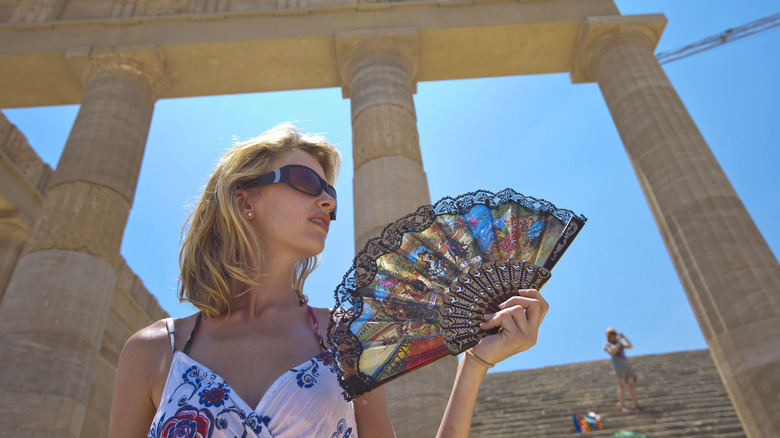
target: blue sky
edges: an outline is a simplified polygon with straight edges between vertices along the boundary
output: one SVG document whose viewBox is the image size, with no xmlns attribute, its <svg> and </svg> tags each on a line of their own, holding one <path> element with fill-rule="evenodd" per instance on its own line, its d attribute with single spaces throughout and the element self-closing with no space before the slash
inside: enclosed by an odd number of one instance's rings
<svg viewBox="0 0 780 438">
<path fill-rule="evenodd" d="M 705 342 L 596 83 L 573 85 L 565 74 L 419 83 L 415 101 L 422 154 L 432 201 L 479 189 L 497 191 L 507 187 L 588 216 L 587 225 L 557 267 L 543 291 L 551 306 L 536 347 L 496 366 L 495 372 L 607 358 L 602 348 L 607 325 L 626 333 L 635 345 L 632 355 L 705 348 Z M 293 121 L 304 131 L 325 134 L 342 152 L 344 161 L 339 184 L 339 220 L 332 225 L 320 268 L 307 281 L 306 292 L 315 306 L 332 307 L 334 290 L 349 267 L 354 256 L 350 106 L 338 89 L 314 90 L 166 100 L 157 102 L 136 194 L 123 241 L 122 254 L 165 310 L 178 318 L 194 311 L 176 300 L 177 260 L 181 225 L 218 157 L 235 141 L 250 138 L 281 122 Z M 775 29 L 664 65 L 665 71 L 775 255 L 780 251 L 780 222 L 776 219 L 780 197 L 780 178 L 774 168 L 780 157 L 777 146 L 780 135 L 780 89 L 778 85 L 780 30 Z M 664 13 L 669 21 L 656 52 L 672 50 L 780 11 L 777 1 L 618 1 L 622 14 Z M 77 106 L 3 110 L 46 162 L 55 167 L 78 110 Z"/>
</svg>

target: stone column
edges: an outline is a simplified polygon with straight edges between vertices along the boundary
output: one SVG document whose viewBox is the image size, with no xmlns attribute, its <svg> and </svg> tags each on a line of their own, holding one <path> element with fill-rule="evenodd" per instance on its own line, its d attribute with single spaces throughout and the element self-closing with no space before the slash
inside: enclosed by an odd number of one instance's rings
<svg viewBox="0 0 780 438">
<path fill-rule="evenodd" d="M 43 201 L 42 212 L 17 264 L 0 307 L 0 389 L 0 421 L 6 436 L 45 437 L 78 437 L 90 391 L 90 386 L 116 278 L 121 240 L 133 198 L 150 122 L 163 70 L 162 58 L 154 47 L 124 49 L 74 50 L 68 53 L 68 61 L 81 75 L 87 88 L 78 116 Z"/>
<path fill-rule="evenodd" d="M 716 364 L 745 430 L 749 437 L 780 436 L 780 333 L 780 266 L 752 220 L 653 54 L 665 21 L 662 15 L 626 17 L 597 17 L 588 19 L 572 76 L 574 82 L 597 81 L 608 106 Z"/>
<path fill-rule="evenodd" d="M 386 224 L 415 210 L 418 206 L 430 203 L 427 181 L 422 164 L 413 98 L 418 51 L 417 30 L 401 29 L 343 32 L 336 37 L 337 54 L 343 83 L 344 96 L 351 99 L 353 136 L 355 236 L 356 250 L 361 250 L 368 239 L 379 234 Z M 386 389 L 391 419 L 399 438 L 435 436 L 449 396 L 457 364 L 454 357 L 447 357 L 387 384 Z"/>
</svg>

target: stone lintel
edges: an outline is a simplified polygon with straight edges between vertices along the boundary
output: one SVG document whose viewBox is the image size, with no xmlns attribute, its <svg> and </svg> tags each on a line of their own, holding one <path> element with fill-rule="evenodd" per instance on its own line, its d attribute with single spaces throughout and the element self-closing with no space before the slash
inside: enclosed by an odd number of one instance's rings
<svg viewBox="0 0 780 438">
<path fill-rule="evenodd" d="M 537 2 L 509 0 L 476 1 L 470 5 L 447 7 L 440 1 L 415 1 L 385 2 L 389 10 L 378 12 L 360 12 L 360 5 L 330 6 L 318 0 L 311 2 L 308 15 L 277 16 L 275 9 L 231 11 L 231 5 L 217 13 L 138 17 L 119 14 L 113 17 L 82 19 L 76 17 L 50 22 L 0 24 L 0 108 L 77 104 L 83 99 L 84 86 L 76 77 L 64 54 L 69 49 L 79 47 L 158 45 L 170 70 L 171 84 L 159 98 L 169 98 L 338 87 L 342 86 L 333 38 L 339 33 L 372 29 L 414 28 L 418 30 L 420 57 L 414 80 L 418 82 L 568 72 L 586 17 L 620 16 L 613 0 L 550 0 Z"/>
<path fill-rule="evenodd" d="M 351 93 L 350 87 L 354 73 L 366 63 L 373 63 L 379 58 L 387 59 L 403 67 L 409 75 L 412 94 L 416 92 L 416 84 L 415 77 L 418 69 L 419 47 L 419 34 L 416 28 L 390 28 L 388 29 L 374 29 L 340 32 L 336 34 L 335 41 L 343 98 L 349 98 Z"/>
<path fill-rule="evenodd" d="M 631 39 L 642 41 L 654 49 L 660 39 L 667 22 L 666 17 L 662 14 L 646 14 L 642 15 L 586 17 L 582 33 L 571 65 L 570 78 L 572 83 L 586 83 L 595 81 L 591 70 L 593 61 L 597 58 L 601 50 L 616 42 Z"/>
<path fill-rule="evenodd" d="M 12 23 L 31 23 L 53 21 L 58 18 L 66 0 L 21 0 L 18 4 L 9 22 Z"/>
<path fill-rule="evenodd" d="M 102 47 L 98 48 L 82 46 L 69 49 L 64 55 L 71 68 L 85 88 L 96 78 L 106 75 L 118 74 L 131 76 L 140 80 L 158 97 L 170 85 L 166 72 L 166 63 L 162 52 L 156 45 L 139 45 L 136 46 Z"/>
</svg>

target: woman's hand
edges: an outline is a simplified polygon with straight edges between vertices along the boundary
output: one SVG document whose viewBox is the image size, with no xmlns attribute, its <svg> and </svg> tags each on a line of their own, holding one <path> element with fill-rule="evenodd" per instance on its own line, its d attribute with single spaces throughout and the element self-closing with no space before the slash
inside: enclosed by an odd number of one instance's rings
<svg viewBox="0 0 780 438">
<path fill-rule="evenodd" d="M 479 327 L 485 331 L 500 327 L 500 332 L 482 339 L 472 348 L 472 352 L 480 358 L 490 363 L 495 364 L 520 352 L 527 350 L 536 344 L 539 328 L 550 306 L 536 289 L 519 290 L 519 295 L 511 298 L 500 305 L 500 312 L 485 315 L 485 322 Z"/>
</svg>

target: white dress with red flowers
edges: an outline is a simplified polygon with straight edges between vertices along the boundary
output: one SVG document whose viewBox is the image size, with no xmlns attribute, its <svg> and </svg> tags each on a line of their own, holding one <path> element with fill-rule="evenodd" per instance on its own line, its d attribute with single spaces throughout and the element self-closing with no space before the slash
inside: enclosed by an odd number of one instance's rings
<svg viewBox="0 0 780 438">
<path fill-rule="evenodd" d="M 159 406 L 149 431 L 148 438 L 266 437 L 306 437 L 357 438 L 357 431 L 352 403 L 344 401 L 330 353 L 326 350 L 304 363 L 290 370 L 276 380 L 254 409 L 245 403 L 220 376 L 177 349 L 173 343 L 174 335 L 173 319 L 166 320 L 173 350 L 173 359 Z M 316 317 L 312 314 L 316 326 Z"/>
</svg>

